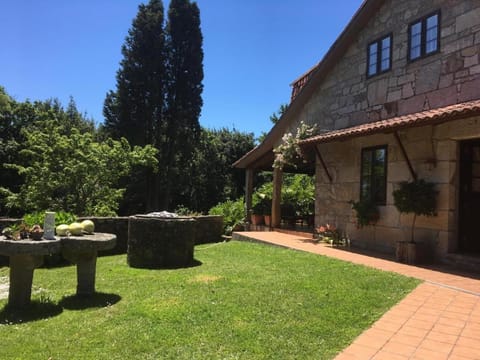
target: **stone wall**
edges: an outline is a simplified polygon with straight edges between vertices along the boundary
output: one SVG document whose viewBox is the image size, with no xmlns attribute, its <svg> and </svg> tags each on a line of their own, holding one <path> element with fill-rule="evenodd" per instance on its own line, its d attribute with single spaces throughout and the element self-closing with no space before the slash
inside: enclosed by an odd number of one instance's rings
<svg viewBox="0 0 480 360">
<path fill-rule="evenodd" d="M 127 252 L 128 232 L 128 217 L 86 217 L 84 218 L 80 218 L 79 220 L 89 219 L 93 221 L 95 225 L 95 232 L 108 233 L 112 233 L 116 235 L 117 239 L 115 247 L 111 250 L 100 251 L 99 254 L 100 256 L 105 255 L 124 254 Z"/>
<path fill-rule="evenodd" d="M 326 77 L 310 100 L 306 104 L 298 117 L 298 121 L 292 125 L 293 129 L 297 128 L 299 122 L 303 121 L 309 124 L 317 124 L 322 129 L 337 129 L 377 120 L 416 112 L 474 99 L 479 97 L 478 90 L 480 86 L 480 20 L 480 1 L 443 0 L 387 0 L 384 5 L 363 30 L 359 32 L 357 40 L 351 45 L 335 67 Z M 410 23 L 438 9 L 441 9 L 441 27 L 440 52 L 413 62 L 407 61 L 408 39 L 408 27 Z M 367 78 L 366 74 L 367 58 L 367 44 L 389 33 L 393 33 L 392 69 L 386 73 Z"/>
<path fill-rule="evenodd" d="M 223 227 L 223 216 L 211 215 L 206 216 L 195 216 L 192 218 L 196 220 L 195 227 L 195 244 L 216 243 L 222 241 Z"/>
<path fill-rule="evenodd" d="M 395 208 L 392 193 L 400 182 L 412 180 L 407 164 L 395 139 L 393 134 L 379 134 L 354 139 L 343 142 L 318 145 L 319 149 L 333 178 L 330 184 L 321 164 L 317 163 L 316 170 L 316 224 L 334 223 L 351 238 L 352 244 L 389 253 L 394 253 L 396 241 L 409 240 L 412 215 L 401 215 Z M 433 126 L 426 126 L 399 131 L 400 138 L 415 171 L 419 178 L 436 183 L 437 197 L 437 217 L 417 217 L 415 239 L 426 241 L 434 251 L 437 258 L 443 258 L 447 253 L 457 250 L 457 206 L 458 200 L 457 191 L 459 178 L 458 169 L 458 141 L 480 136 L 480 116 Z M 361 148 L 379 145 L 388 145 L 387 190 L 386 206 L 379 206 L 380 218 L 376 226 L 371 226 L 360 229 L 356 228 L 355 214 L 348 201 L 359 199 L 360 189 Z"/>
</svg>

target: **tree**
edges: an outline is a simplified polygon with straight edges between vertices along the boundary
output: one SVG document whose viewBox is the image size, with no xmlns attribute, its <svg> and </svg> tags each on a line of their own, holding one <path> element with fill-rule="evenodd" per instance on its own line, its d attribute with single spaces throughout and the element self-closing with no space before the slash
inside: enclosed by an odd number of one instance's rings
<svg viewBox="0 0 480 360">
<path fill-rule="evenodd" d="M 105 131 L 112 136 L 119 137 L 124 136 L 136 145 L 152 144 L 158 151 L 159 174 L 155 176 L 151 174 L 141 175 L 137 173 L 137 178 L 146 178 L 144 196 L 146 210 L 170 209 L 174 206 L 171 195 L 186 185 L 181 180 L 188 176 L 191 167 L 189 163 L 199 135 L 200 129 L 198 120 L 202 104 L 201 100 L 203 72 L 202 64 L 203 56 L 198 5 L 186 0 L 174 0 L 170 3 L 168 23 L 165 31 L 162 1 L 150 0 L 148 4 L 139 6 L 139 10 L 122 48 L 123 59 L 117 74 L 117 90 L 108 92 L 104 103 Z M 129 188 L 127 193 L 138 194 L 140 189 Z"/>
<path fill-rule="evenodd" d="M 43 121 L 42 129 L 24 129 L 25 145 L 20 154 L 28 165 L 14 164 L 7 164 L 8 168 L 14 169 L 25 177 L 25 182 L 17 193 L 5 188 L 0 189 L 7 197 L 6 205 L 10 208 L 17 208 L 27 212 L 47 209 L 68 211 L 80 215 L 114 215 L 124 191 L 124 189 L 118 187 L 118 182 L 121 177 L 128 175 L 131 168 L 135 163 L 150 167 L 156 166 L 156 150 L 151 146 L 131 148 L 126 139 L 115 141 L 111 139 L 100 143 L 94 141 L 94 135 L 90 132 L 81 133 L 78 129 L 72 128 L 66 135 L 65 128 L 57 119 L 52 118 Z"/>
<path fill-rule="evenodd" d="M 286 111 L 288 108 L 288 104 L 281 104 L 278 110 L 270 115 L 269 119 L 273 125 L 277 124 L 280 119 Z M 258 139 L 258 142 L 261 143 L 266 138 L 267 134 L 268 133 L 262 132 Z"/>
<path fill-rule="evenodd" d="M 73 128 L 78 129 L 82 134 L 88 132 L 93 133 L 94 130 L 93 121 L 85 119 L 85 116 L 78 112 L 73 98 L 71 98 L 66 110 L 62 106 L 58 99 L 50 99 L 45 101 L 23 102 L 18 102 L 9 97 L 4 88 L 0 87 L 0 185 L 12 193 L 17 193 L 25 180 L 23 173 L 19 174 L 14 168 L 6 168 L 4 164 L 15 164 L 21 166 L 28 166 L 25 158 L 21 156 L 21 151 L 25 148 L 26 140 L 26 134 L 36 130 L 45 131 L 45 121 L 49 119 L 54 119 L 61 127 L 64 135 L 69 136 Z M 5 199 L 0 193 L 0 214 L 13 216 L 22 215 L 16 208 L 5 208 Z"/>
<path fill-rule="evenodd" d="M 236 130 L 231 130 L 224 128 L 219 130 L 201 129 L 201 138 L 191 160 L 190 176 L 186 177 L 189 182 L 184 186 L 182 191 L 175 192 L 175 202 L 196 211 L 205 212 L 218 203 L 228 200 L 234 200 L 244 195 L 244 171 L 232 167 L 232 163 L 254 147 L 254 133 L 243 133 Z"/>
<path fill-rule="evenodd" d="M 197 4 L 188 0 L 172 0 L 169 7 L 167 28 L 168 70 L 167 115 L 168 122 L 166 132 L 166 140 L 162 152 L 166 154 L 165 160 L 164 189 L 161 205 L 164 209 L 172 205 L 172 192 L 181 191 L 186 184 L 179 180 L 188 179 L 191 169 L 190 160 L 198 143 L 200 132 L 199 117 L 203 103 L 201 95 L 203 90 L 203 54 L 202 45 L 203 39 L 200 27 L 200 14 Z"/>
</svg>

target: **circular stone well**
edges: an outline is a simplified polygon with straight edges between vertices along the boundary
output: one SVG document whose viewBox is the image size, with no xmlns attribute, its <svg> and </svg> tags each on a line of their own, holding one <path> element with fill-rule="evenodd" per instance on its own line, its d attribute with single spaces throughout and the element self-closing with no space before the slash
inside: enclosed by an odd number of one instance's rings
<svg viewBox="0 0 480 360">
<path fill-rule="evenodd" d="M 187 267 L 193 264 L 194 257 L 195 233 L 195 220 L 187 217 L 159 217 L 144 215 L 129 216 L 127 260 L 129 266 L 140 268 L 174 268 Z"/>
</svg>

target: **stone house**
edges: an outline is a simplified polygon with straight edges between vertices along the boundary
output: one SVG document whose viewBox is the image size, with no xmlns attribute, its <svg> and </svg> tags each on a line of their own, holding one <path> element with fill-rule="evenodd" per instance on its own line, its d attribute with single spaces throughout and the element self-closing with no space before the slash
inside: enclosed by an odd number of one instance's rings
<svg viewBox="0 0 480 360">
<path fill-rule="evenodd" d="M 347 233 L 353 244 L 386 252 L 393 253 L 397 241 L 406 239 L 406 229 L 411 226 L 412 216 L 400 214 L 395 207 L 392 194 L 400 182 L 420 178 L 436 184 L 437 195 L 437 217 L 418 217 L 415 236 L 429 243 L 437 259 L 444 260 L 453 254 L 480 255 L 480 237 L 477 233 L 476 222 L 480 220 L 480 0 L 365 0 L 321 61 L 292 84 L 292 98 L 289 107 L 261 144 L 238 160 L 234 165 L 246 169 L 247 208 L 251 208 L 252 174 L 257 170 L 272 170 L 273 149 L 280 144 L 283 134 L 297 130 L 301 122 L 317 125 L 321 133 L 302 142 L 302 146 L 313 158 L 311 165 L 316 181 L 315 224 L 333 223 Z M 376 225 L 358 229 L 350 202 L 369 196 L 378 206 L 380 217 Z M 272 209 L 273 225 L 280 224 L 279 199 L 282 171 L 275 169 L 274 174 L 274 199 Z"/>
</svg>

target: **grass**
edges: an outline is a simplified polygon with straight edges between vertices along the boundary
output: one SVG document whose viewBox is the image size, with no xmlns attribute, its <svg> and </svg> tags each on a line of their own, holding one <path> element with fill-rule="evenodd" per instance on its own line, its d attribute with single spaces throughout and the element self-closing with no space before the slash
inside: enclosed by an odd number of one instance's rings
<svg viewBox="0 0 480 360">
<path fill-rule="evenodd" d="M 76 275 L 74 266 L 51 269 L 39 269 L 35 271 L 34 286 L 41 291 L 33 295 L 34 301 L 30 310 L 18 313 L 5 308 L 6 300 L 0 300 L 0 359 L 21 359 L 331 359 L 357 336 L 416 286 L 419 282 L 409 278 L 311 254 L 251 243 L 231 242 L 219 244 L 196 246 L 195 257 L 202 264 L 195 267 L 173 270 L 154 270 L 136 269 L 126 266 L 126 256 L 101 257 L 97 264 L 97 289 L 100 293 L 89 299 L 80 299 L 75 296 Z M 8 275 L 8 268 L 1 268 L 0 277 Z"/>
</svg>

